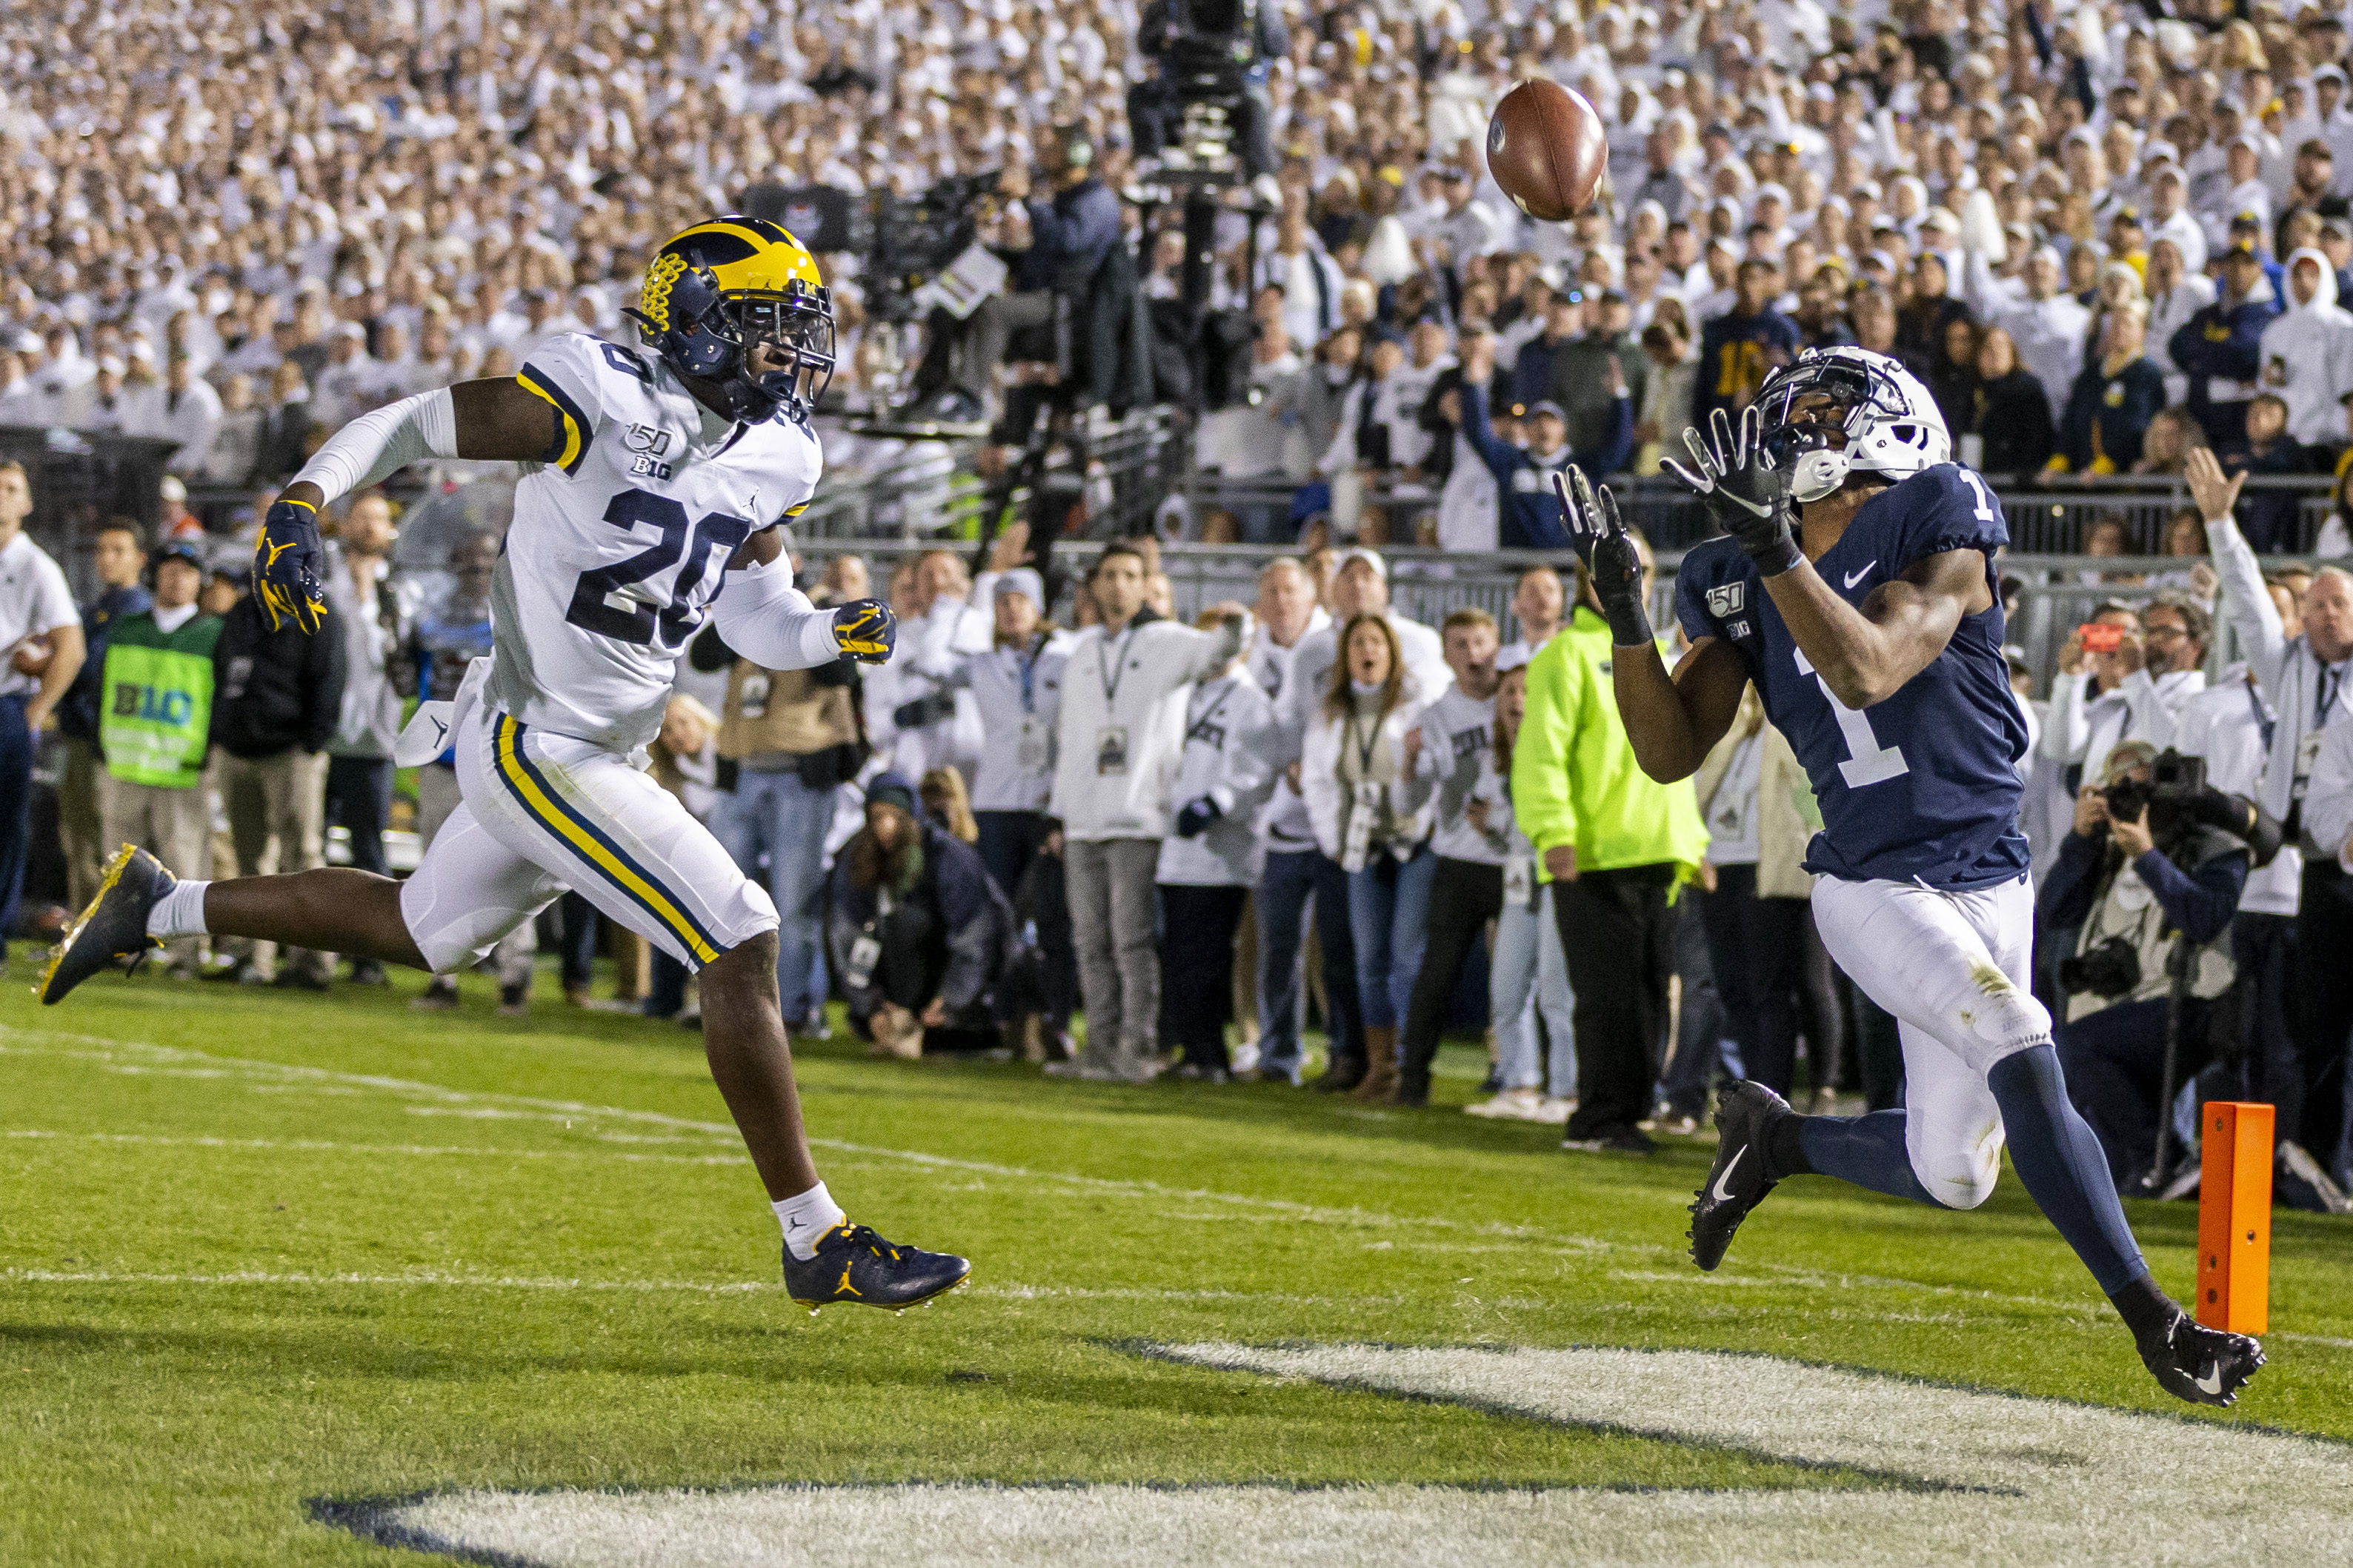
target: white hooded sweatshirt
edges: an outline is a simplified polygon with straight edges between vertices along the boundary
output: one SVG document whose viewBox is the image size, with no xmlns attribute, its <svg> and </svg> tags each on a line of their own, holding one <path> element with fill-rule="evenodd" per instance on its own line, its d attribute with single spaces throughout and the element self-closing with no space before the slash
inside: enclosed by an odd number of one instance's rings
<svg viewBox="0 0 2353 1568">
<path fill-rule="evenodd" d="M 2288 408 L 2287 436 L 2303 445 L 2341 441 L 2348 428 L 2343 397 L 2353 389 L 2353 316 L 2337 303 L 2334 267 L 2320 250 L 2306 247 L 2291 252 L 2283 292 L 2287 308 L 2264 329 L 2260 342 L 2260 382 L 2263 390 L 2283 397 Z M 2295 304 L 2295 279 L 2298 266 L 2307 260 L 2316 266 L 2319 284 L 2309 304 Z"/>
</svg>

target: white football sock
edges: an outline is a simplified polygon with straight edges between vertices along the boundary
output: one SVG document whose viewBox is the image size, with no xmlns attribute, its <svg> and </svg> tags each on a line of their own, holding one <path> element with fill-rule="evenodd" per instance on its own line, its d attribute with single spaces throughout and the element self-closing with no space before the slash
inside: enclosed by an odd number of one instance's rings
<svg viewBox="0 0 2353 1568">
<path fill-rule="evenodd" d="M 796 1258 L 805 1261 L 815 1256 L 818 1242 L 831 1229 L 847 1222 L 846 1214 L 831 1197 L 823 1182 L 802 1193 L 771 1205 L 781 1225 L 786 1246 Z"/>
<path fill-rule="evenodd" d="M 209 934 L 204 913 L 204 898 L 211 883 L 207 880 L 182 879 L 150 909 L 146 929 L 151 936 L 164 940 L 185 936 Z"/>
</svg>

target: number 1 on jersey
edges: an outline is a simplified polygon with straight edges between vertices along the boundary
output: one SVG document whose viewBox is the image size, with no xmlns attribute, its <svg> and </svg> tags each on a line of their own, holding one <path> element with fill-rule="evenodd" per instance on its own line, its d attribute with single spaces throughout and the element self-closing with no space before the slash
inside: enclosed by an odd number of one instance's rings
<svg viewBox="0 0 2353 1568">
<path fill-rule="evenodd" d="M 1846 706 L 1834 695 L 1826 679 L 1819 675 L 1800 649 L 1792 647 L 1792 657 L 1800 673 L 1814 678 L 1831 707 L 1850 756 L 1838 765 L 1848 788 L 1860 788 L 1905 774 L 1910 769 L 1899 747 L 1880 747 L 1864 711 Z"/>
</svg>

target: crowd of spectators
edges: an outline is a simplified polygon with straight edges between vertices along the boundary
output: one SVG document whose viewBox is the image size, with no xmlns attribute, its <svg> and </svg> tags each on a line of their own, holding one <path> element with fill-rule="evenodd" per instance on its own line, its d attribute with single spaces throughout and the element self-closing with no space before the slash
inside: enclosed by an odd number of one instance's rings
<svg viewBox="0 0 2353 1568">
<path fill-rule="evenodd" d="M 700 638 L 652 764 L 776 895 L 786 1015 L 817 1028 L 833 994 L 886 1054 L 999 1043 L 1086 1078 L 1301 1079 L 1309 994 L 1331 1045 L 1319 1086 L 1401 1106 L 1426 1100 L 1438 1032 L 1490 993 L 1495 1075 L 1479 1113 L 1564 1123 L 1577 1145 L 1639 1152 L 1650 1128 L 1694 1126 L 1718 1070 L 1830 1092 L 1856 1057 L 1872 1102 L 1894 1103 L 1892 1023 L 1843 992 L 1805 917 L 1804 811 L 1788 750 L 1752 710 L 1692 786 L 1650 787 L 1595 689 L 1607 633 L 1549 566 L 1520 577 L 1512 644 L 1479 612 L 1423 626 L 1392 606 L 1383 545 L 1560 547 L 1552 470 L 1651 473 L 1684 431 L 1807 347 L 1853 342 L 1897 357 L 1930 387 L 1965 458 L 2002 483 L 2137 473 L 2185 478 L 2200 503 L 2160 543 L 2195 564 L 2102 607 L 2032 707 L 2027 825 L 2046 884 L 2045 983 L 2130 925 L 2143 976 L 2187 967 L 2204 1026 L 2242 1096 L 2273 1100 L 2321 1202 L 2348 1179 L 2344 944 L 2353 586 L 2341 572 L 2263 576 L 2258 552 L 2353 549 L 2342 513 L 2353 376 L 2353 123 L 2338 15 L 1958 1 L 1281 7 L 1252 94 L 1263 172 L 1222 199 L 1208 300 L 1235 364 L 1194 434 L 1196 461 L 1262 497 L 1185 523 L 1193 535 L 1296 544 L 1239 605 L 1183 625 L 1149 546 L 1111 545 L 1067 595 L 1006 532 L 978 582 L 946 551 L 902 563 L 886 587 L 908 633 L 880 673 L 767 671 Z M 941 177 L 1005 170 L 984 237 L 1010 258 L 1008 285 L 956 329 L 936 315 L 913 338 L 870 315 L 861 258 L 831 251 L 844 407 L 944 391 L 1000 419 L 1034 334 L 1121 266 L 1182 362 L 1207 332 L 1184 309 L 1177 210 L 1145 200 L 1167 127 L 1133 134 L 1130 104 L 1166 112 L 1129 0 L 923 0 L 826 8 L 647 2 L 546 16 L 482 1 L 243 10 L 121 0 L 0 18 L 0 419 L 171 442 L 164 519 L 97 528 L 82 603 L 26 535 L 26 476 L 0 467 L 0 769 L 21 780 L 55 717 L 58 857 L 77 902 L 111 842 L 143 841 L 191 876 L 318 864 L 331 826 L 354 864 L 384 870 L 400 711 L 481 651 L 491 538 L 461 540 L 427 584 L 391 567 L 394 504 L 364 495 L 339 521 L 325 632 L 270 634 L 185 502 L 189 489 L 280 480 L 341 421 L 422 387 L 512 370 L 555 332 L 617 332 L 651 248 L 755 185 L 911 195 Z M 1602 199 L 1571 225 L 1527 220 L 1487 174 L 1481 129 L 1514 79 L 1544 74 L 1585 92 L 1611 138 Z M 2130 828 L 2112 801 L 2174 748 L 2284 827 L 2276 857 Z M 2157 1118 L 2146 1025 L 2063 1006 L 2123 1181 Z M 181 949 L 169 971 L 326 985 L 332 955 Z M 31 792 L 16 785 L 0 839 L 0 929 L 14 924 Z M 596 920 L 573 899 L 545 926 L 583 1002 Z M 2340 513 L 2314 541 L 2276 476 L 2334 474 Z M 628 991 L 649 1014 L 692 1016 L 687 977 L 656 962 Z M 496 959 L 504 1005 L 527 1006 L 531 932 Z M 420 833 L 447 819 L 453 781 L 428 765 L 417 786 Z M 2218 612 L 2252 656 L 2208 680 Z M 824 591 L 864 594 L 865 564 L 839 556 Z M 2086 555 L 2134 553 L 2120 524 L 2084 540 Z"/>
</svg>

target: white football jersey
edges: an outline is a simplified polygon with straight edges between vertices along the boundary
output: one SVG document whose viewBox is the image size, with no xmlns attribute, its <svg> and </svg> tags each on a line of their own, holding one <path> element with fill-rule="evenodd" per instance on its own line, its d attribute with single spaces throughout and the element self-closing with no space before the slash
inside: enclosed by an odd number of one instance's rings
<svg viewBox="0 0 2353 1568">
<path fill-rule="evenodd" d="M 522 722 L 628 752 L 657 735 L 679 657 L 723 586 L 727 560 L 752 533 L 797 515 L 807 504 L 822 469 L 821 444 L 806 426 L 780 416 L 758 424 L 719 425 L 655 356 L 582 333 L 566 333 L 539 345 L 518 374 L 522 384 L 557 409 L 559 436 L 544 462 L 527 466 L 493 584 L 494 660 L 487 700 Z"/>
</svg>

